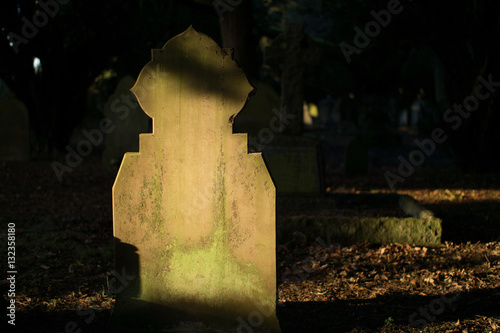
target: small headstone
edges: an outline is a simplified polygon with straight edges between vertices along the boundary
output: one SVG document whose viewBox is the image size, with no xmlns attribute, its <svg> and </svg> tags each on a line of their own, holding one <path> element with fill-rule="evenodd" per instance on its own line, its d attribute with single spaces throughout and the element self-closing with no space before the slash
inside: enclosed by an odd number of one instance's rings
<svg viewBox="0 0 500 333">
<path fill-rule="evenodd" d="M 273 120 L 276 116 L 275 110 L 279 110 L 280 106 L 280 97 L 272 87 L 264 82 L 255 80 L 252 84 L 254 88 L 254 94 L 247 102 L 245 106 L 235 118 L 233 126 L 233 132 L 238 133 L 246 133 L 258 139 L 260 131 L 264 128 L 269 128 Z"/>
<path fill-rule="evenodd" d="M 113 95 L 110 96 L 104 107 L 104 113 L 106 117 L 110 119 L 114 126 L 114 131 L 106 135 L 105 140 L 105 148 L 103 154 L 103 164 L 105 169 L 110 170 L 117 170 L 125 153 L 128 152 L 137 152 L 139 148 L 139 134 L 149 132 L 149 127 L 150 119 L 141 109 L 135 97 L 130 90 L 135 82 L 131 76 L 125 76 L 119 83 Z"/>
<path fill-rule="evenodd" d="M 243 107 L 252 88 L 227 49 L 222 49 L 210 38 L 190 28 L 183 33 L 173 38 L 161 49 L 152 51 L 152 61 L 145 66 L 132 90 L 144 111 L 153 119 L 153 133 L 140 135 L 140 152 L 125 154 L 113 188 L 114 235 L 116 243 L 116 271 L 128 278 L 118 291 L 113 318 L 114 326 L 118 331 L 207 332 L 280 332 L 276 314 L 275 210 L 276 206 L 275 188 L 260 154 L 247 154 L 247 134 L 233 134 L 232 125 L 235 116 Z"/>
<path fill-rule="evenodd" d="M 268 145 L 264 150 L 263 155 L 276 187 L 277 194 L 281 196 L 323 196 L 325 187 L 324 180 L 324 167 L 320 145 L 316 140 L 304 137 L 286 136 L 280 136 L 275 139 L 272 145 Z"/>
<path fill-rule="evenodd" d="M 30 159 L 29 117 L 27 107 L 9 91 L 5 91 L 3 97 L 0 101 L 0 160 L 19 161 Z"/>
</svg>

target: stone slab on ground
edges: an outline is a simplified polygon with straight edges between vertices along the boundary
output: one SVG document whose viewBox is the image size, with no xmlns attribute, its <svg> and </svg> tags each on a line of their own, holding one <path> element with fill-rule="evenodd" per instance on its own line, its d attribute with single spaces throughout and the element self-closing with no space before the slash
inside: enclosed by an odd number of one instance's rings
<svg viewBox="0 0 500 333">
<path fill-rule="evenodd" d="M 422 246 L 436 246 L 441 244 L 441 220 L 437 218 L 428 210 L 411 197 L 394 194 L 343 194 L 330 196 L 330 199 L 335 199 L 335 205 L 324 216 L 316 215 L 305 215 L 309 212 L 303 209 L 304 204 L 300 205 L 298 198 L 289 208 L 281 206 L 281 211 L 291 211 L 295 206 L 296 211 L 286 215 L 281 214 L 277 220 L 277 231 L 278 243 L 284 244 L 296 238 L 296 233 L 301 233 L 310 241 L 320 240 L 347 245 L 367 241 L 375 244 L 398 243 L 407 243 Z M 304 198 L 305 202 L 310 199 Z"/>
</svg>

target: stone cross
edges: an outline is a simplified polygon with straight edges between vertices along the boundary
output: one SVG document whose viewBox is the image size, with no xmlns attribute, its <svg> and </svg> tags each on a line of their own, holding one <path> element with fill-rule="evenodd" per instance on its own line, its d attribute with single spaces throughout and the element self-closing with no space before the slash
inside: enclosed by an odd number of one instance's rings
<svg viewBox="0 0 500 333">
<path fill-rule="evenodd" d="M 113 207 L 116 273 L 121 277 L 114 285 L 117 296 L 112 325 L 120 332 L 144 330 L 174 332 L 280 332 L 276 311 L 276 250 L 275 188 L 260 153 L 247 154 L 247 134 L 233 134 L 232 123 L 235 116 L 243 107 L 252 88 L 228 49 L 221 49 L 213 40 L 191 28 L 168 41 L 162 49 L 152 51 L 152 59 L 142 70 L 132 90 L 144 111 L 153 119 L 153 133 L 139 135 L 139 153 L 125 153 L 113 189 Z"/>
<path fill-rule="evenodd" d="M 317 65 L 321 57 L 321 50 L 315 44 L 313 40 L 304 33 L 302 24 L 286 24 L 284 32 L 276 37 L 270 46 L 265 49 L 265 63 L 273 68 L 274 72 L 281 73 L 281 119 L 283 123 L 283 134 L 299 135 L 302 133 L 303 121 L 304 77 L 304 67 L 308 66 L 312 67 Z"/>
</svg>

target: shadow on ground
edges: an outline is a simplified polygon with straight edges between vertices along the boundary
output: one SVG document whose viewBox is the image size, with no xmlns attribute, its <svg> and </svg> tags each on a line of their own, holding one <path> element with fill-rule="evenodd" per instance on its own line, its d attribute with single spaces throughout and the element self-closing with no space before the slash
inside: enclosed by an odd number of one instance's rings
<svg viewBox="0 0 500 333">
<path fill-rule="evenodd" d="M 278 315 L 283 333 L 322 332 L 349 332 L 355 329 L 359 332 L 375 330 L 391 324 L 405 326 L 409 329 L 413 328 L 417 329 L 434 322 L 449 321 L 454 322 L 470 319 L 474 319 L 478 316 L 500 316 L 500 310 L 497 305 L 500 301 L 500 288 L 491 289 L 477 290 L 455 294 L 449 294 L 433 296 L 407 296 L 402 293 L 382 296 L 366 300 L 340 300 L 333 302 L 290 302 L 278 307 Z"/>
<path fill-rule="evenodd" d="M 467 319 L 474 319 L 478 316 L 487 316 L 494 317 L 500 315 L 500 310 L 497 306 L 500 302 L 500 288 L 491 289 L 475 290 L 468 292 L 430 296 L 407 296 L 403 293 L 382 296 L 371 299 L 339 300 L 332 302 L 288 302 L 284 305 L 277 306 L 278 316 L 283 333 L 302 333 L 349 332 L 353 331 L 362 332 L 369 332 L 393 325 L 398 325 L 398 329 L 413 330 L 417 331 L 425 325 L 445 321 L 452 322 L 463 321 Z M 34 333 L 50 332 L 54 333 L 67 332 L 92 332 L 96 333 L 109 332 L 111 311 L 92 311 L 87 308 L 79 311 L 32 312 L 17 314 L 15 332 Z"/>
</svg>

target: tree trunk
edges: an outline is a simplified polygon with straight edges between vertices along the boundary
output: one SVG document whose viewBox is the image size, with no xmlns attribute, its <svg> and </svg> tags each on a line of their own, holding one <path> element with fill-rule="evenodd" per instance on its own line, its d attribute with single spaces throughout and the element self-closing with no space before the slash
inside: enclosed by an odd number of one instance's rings
<svg viewBox="0 0 500 333">
<path fill-rule="evenodd" d="M 228 4 L 232 9 L 224 12 L 220 18 L 220 23 L 222 42 L 224 48 L 234 48 L 234 57 L 239 65 L 244 71 L 246 75 L 250 80 L 258 77 L 258 71 L 260 64 L 257 56 L 258 40 L 253 29 L 254 29 L 253 8 L 252 1 L 248 0 L 241 0 L 239 4 L 233 7 Z"/>
</svg>

